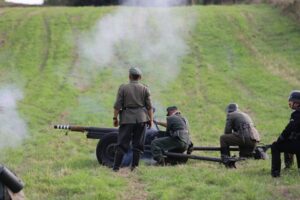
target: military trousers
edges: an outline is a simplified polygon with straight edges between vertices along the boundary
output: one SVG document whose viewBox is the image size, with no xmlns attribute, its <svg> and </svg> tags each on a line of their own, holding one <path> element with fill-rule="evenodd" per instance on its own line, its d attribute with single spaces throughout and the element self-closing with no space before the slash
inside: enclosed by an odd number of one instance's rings
<svg viewBox="0 0 300 200">
<path fill-rule="evenodd" d="M 124 153 L 127 153 L 130 147 L 130 141 L 132 144 L 132 148 L 133 152 L 136 151 L 142 153 L 144 150 L 144 144 L 145 136 L 146 124 L 144 123 L 138 123 L 134 124 L 123 124 L 119 127 L 119 131 L 117 145 L 116 147 L 118 151 L 120 151 Z"/>
<path fill-rule="evenodd" d="M 118 140 L 117 142 L 115 155 L 113 168 L 114 170 L 118 170 L 121 164 L 123 159 L 123 155 L 128 152 L 129 148 L 130 148 L 130 144 L 132 145 L 133 157 L 131 165 L 132 169 L 133 168 L 137 167 L 139 165 L 140 155 L 143 153 L 144 149 L 145 132 L 146 128 L 146 123 L 138 123 L 136 124 L 122 124 L 119 128 Z"/>
<path fill-rule="evenodd" d="M 187 149 L 188 145 L 177 137 L 161 137 L 163 138 L 158 138 L 152 141 L 151 146 L 151 151 L 154 159 L 157 160 L 157 161 L 162 159 L 163 157 L 163 152 L 177 149 L 184 151 Z"/>
<path fill-rule="evenodd" d="M 230 146 L 239 146 L 239 153 L 240 157 L 251 157 L 257 144 L 258 143 L 254 140 L 249 139 L 251 138 L 243 138 L 240 136 L 236 134 L 225 134 L 220 136 L 220 143 L 221 149 L 223 148 L 229 149 Z M 230 156 L 229 154 L 228 156 Z M 229 153 L 229 150 L 228 151 Z"/>
<path fill-rule="evenodd" d="M 288 140 L 284 141 L 278 142 L 277 141 L 273 143 L 271 147 L 272 159 L 272 166 L 271 168 L 272 174 L 277 175 L 281 174 L 280 173 L 281 167 L 281 152 L 287 153 L 296 154 L 298 168 L 300 168 L 300 141 L 294 140 Z"/>
</svg>

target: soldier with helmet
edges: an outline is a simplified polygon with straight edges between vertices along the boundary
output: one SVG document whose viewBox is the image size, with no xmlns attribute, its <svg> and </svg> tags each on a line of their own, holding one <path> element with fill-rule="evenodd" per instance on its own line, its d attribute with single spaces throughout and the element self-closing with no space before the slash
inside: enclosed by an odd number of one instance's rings
<svg viewBox="0 0 300 200">
<path fill-rule="evenodd" d="M 165 151 L 174 150 L 184 151 L 188 149 L 188 148 L 191 143 L 189 135 L 188 123 L 186 118 L 182 116 L 181 112 L 180 112 L 176 106 L 171 106 L 167 108 L 167 122 L 155 122 L 159 125 L 166 127 L 166 132 L 168 136 L 159 138 L 153 140 L 151 144 L 151 150 L 154 160 L 156 160 L 159 165 L 164 165 L 165 161 L 163 156 L 163 152 Z"/>
<path fill-rule="evenodd" d="M 119 132 L 114 161 L 113 170 L 118 171 L 122 162 L 124 153 L 128 151 L 130 146 L 130 142 L 132 143 L 133 157 L 131 166 L 131 170 L 134 170 L 139 164 L 140 156 L 144 149 L 145 129 L 147 124 L 150 128 L 153 123 L 153 111 L 149 88 L 139 82 L 141 80 L 142 74 L 141 70 L 136 67 L 132 67 L 129 71 L 129 84 L 122 84 L 119 88 L 114 106 L 114 110 L 113 123 L 115 127 L 119 126 Z"/>
<path fill-rule="evenodd" d="M 231 146 L 239 146 L 240 153 L 240 157 L 253 157 L 253 152 L 257 144 L 260 140 L 260 136 L 258 132 L 254 126 L 253 122 L 249 115 L 243 112 L 238 109 L 238 104 L 232 103 L 227 106 L 226 110 L 227 116 L 224 134 L 220 136 L 221 158 L 224 159 L 230 155 L 229 148 Z"/>
<path fill-rule="evenodd" d="M 271 173 L 272 177 L 278 177 L 280 176 L 281 166 L 281 160 L 280 156 L 281 152 L 293 154 L 296 154 L 297 159 L 298 169 L 300 168 L 300 90 L 295 90 L 290 93 L 290 95 L 288 100 L 289 102 L 289 107 L 295 112 L 292 112 L 289 123 L 287 125 L 278 138 L 272 145 L 271 149 L 272 155 L 272 162 Z"/>
</svg>

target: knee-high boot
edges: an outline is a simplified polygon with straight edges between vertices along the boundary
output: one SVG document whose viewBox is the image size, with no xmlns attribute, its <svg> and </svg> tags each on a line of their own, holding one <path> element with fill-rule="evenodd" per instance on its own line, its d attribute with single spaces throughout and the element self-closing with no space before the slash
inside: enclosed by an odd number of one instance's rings
<svg viewBox="0 0 300 200">
<path fill-rule="evenodd" d="M 300 153 L 298 153 L 297 155 L 296 153 L 297 163 L 298 170 L 300 173 Z"/>
<path fill-rule="evenodd" d="M 118 171 L 121 165 L 123 158 L 123 153 L 117 150 L 115 153 L 114 161 L 113 170 L 114 171 Z"/>
<path fill-rule="evenodd" d="M 294 162 L 292 161 L 294 161 L 293 157 L 294 158 L 293 154 L 288 153 L 284 153 L 284 156 L 285 168 L 288 169 L 292 167 Z"/>
<path fill-rule="evenodd" d="M 138 168 L 140 157 L 140 152 L 136 151 L 133 151 L 133 158 L 131 166 L 131 170 L 134 170 L 137 166 Z"/>
<path fill-rule="evenodd" d="M 221 157 L 222 159 L 226 157 L 229 157 L 230 156 L 230 152 L 228 147 L 221 147 L 220 149 Z"/>
</svg>

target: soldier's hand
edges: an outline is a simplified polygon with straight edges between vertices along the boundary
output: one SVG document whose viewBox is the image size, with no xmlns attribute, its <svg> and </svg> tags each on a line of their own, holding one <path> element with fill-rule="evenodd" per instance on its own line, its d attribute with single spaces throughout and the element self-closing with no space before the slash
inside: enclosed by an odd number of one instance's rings
<svg viewBox="0 0 300 200">
<path fill-rule="evenodd" d="M 150 128 L 153 126 L 153 120 L 151 120 L 147 122 L 147 127 Z"/>
<path fill-rule="evenodd" d="M 113 123 L 114 127 L 118 127 L 119 126 L 119 122 L 118 119 L 113 119 Z"/>
</svg>

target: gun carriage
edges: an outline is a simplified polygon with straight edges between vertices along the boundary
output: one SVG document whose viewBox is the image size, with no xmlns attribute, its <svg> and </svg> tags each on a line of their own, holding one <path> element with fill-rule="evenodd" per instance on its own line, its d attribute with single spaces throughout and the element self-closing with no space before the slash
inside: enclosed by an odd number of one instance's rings
<svg viewBox="0 0 300 200">
<path fill-rule="evenodd" d="M 117 142 L 118 130 L 117 128 L 109 128 L 87 127 L 82 126 L 62 125 L 54 125 L 54 129 L 60 129 L 67 130 L 66 135 L 70 131 L 80 132 L 85 133 L 88 139 L 98 139 L 99 141 L 96 147 L 96 156 L 99 163 L 100 164 L 111 167 L 114 161 L 115 147 Z M 171 165 L 178 164 L 182 164 L 186 163 L 190 159 L 201 160 L 221 163 L 228 167 L 235 167 L 235 163 L 238 161 L 243 160 L 242 158 L 234 157 L 230 157 L 224 160 L 219 158 L 214 157 L 200 156 L 191 154 L 195 151 L 220 151 L 220 147 L 203 147 L 191 146 L 187 151 L 179 149 L 163 153 L 166 157 L 166 163 Z M 164 137 L 166 136 L 166 132 L 160 130 L 156 124 L 153 128 L 149 128 L 146 130 L 145 147 L 142 159 L 152 160 L 151 147 L 151 143 L 155 138 Z M 257 159 L 264 159 L 267 157 L 266 152 L 270 146 L 268 145 L 256 147 L 253 157 Z M 125 155 L 122 162 L 122 166 L 129 166 L 131 162 L 131 156 L 132 152 L 130 149 Z M 230 150 L 233 151 L 239 151 L 238 147 L 231 147 Z"/>
</svg>

